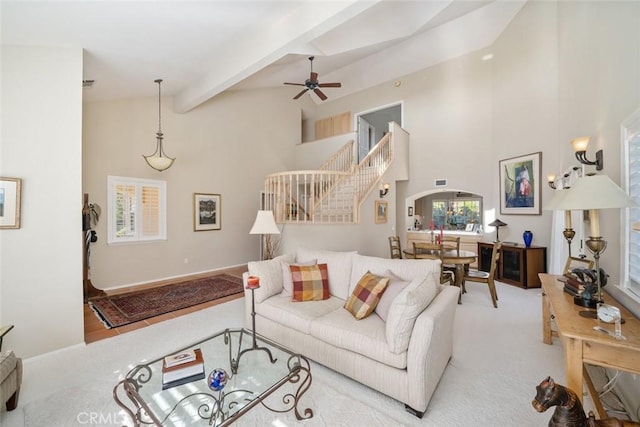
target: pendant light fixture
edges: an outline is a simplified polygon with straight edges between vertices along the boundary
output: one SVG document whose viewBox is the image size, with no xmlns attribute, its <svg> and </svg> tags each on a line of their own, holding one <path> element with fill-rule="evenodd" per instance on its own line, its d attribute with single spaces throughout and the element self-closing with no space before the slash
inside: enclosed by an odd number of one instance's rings
<svg viewBox="0 0 640 427">
<path fill-rule="evenodd" d="M 163 134 L 161 130 L 161 85 L 162 79 L 158 79 L 154 81 L 158 84 L 158 89 L 159 107 L 158 111 L 159 121 L 159 126 L 156 134 L 157 142 L 157 146 L 155 152 L 149 156 L 143 156 L 149 166 L 158 171 L 163 171 L 171 167 L 175 159 L 167 156 L 163 151 Z"/>
</svg>

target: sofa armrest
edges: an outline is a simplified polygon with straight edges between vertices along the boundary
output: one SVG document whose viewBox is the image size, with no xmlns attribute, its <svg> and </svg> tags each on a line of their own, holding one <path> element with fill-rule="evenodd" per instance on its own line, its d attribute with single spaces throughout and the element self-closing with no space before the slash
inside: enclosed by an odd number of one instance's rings
<svg viewBox="0 0 640 427">
<path fill-rule="evenodd" d="M 408 350 L 407 361 L 407 370 L 410 381 L 410 395 L 414 402 L 405 402 L 415 409 L 423 411 L 433 392 L 453 352 L 453 339 L 455 314 L 459 292 L 459 288 L 452 286 L 448 286 L 441 290 L 431 303 L 418 317 L 413 328 Z M 420 395 L 425 383 L 429 385 L 425 395 Z"/>
</svg>

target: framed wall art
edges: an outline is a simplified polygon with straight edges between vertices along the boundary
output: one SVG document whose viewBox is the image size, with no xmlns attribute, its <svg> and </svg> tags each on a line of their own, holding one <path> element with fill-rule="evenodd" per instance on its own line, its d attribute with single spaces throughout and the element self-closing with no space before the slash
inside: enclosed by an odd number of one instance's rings
<svg viewBox="0 0 640 427">
<path fill-rule="evenodd" d="M 194 231 L 200 231 L 221 230 L 221 196 L 217 194 L 194 193 L 193 201 L 194 217 Z"/>
<path fill-rule="evenodd" d="M 541 152 L 538 152 L 499 161 L 500 199 L 500 214 L 516 214 L 537 215 L 541 215 L 541 194 L 542 188 L 540 179 L 541 169 Z"/>
<path fill-rule="evenodd" d="M 388 202 L 384 201 L 376 200 L 375 203 L 375 223 L 377 224 L 382 223 L 386 223 L 388 220 Z"/>
<path fill-rule="evenodd" d="M 409 206 L 408 209 L 408 215 L 409 217 L 413 216 L 414 213 L 413 206 Z"/>
<path fill-rule="evenodd" d="M 21 203 L 21 184 L 22 180 L 19 178 L 14 178 L 0 177 L 0 229 L 20 229 Z"/>
</svg>

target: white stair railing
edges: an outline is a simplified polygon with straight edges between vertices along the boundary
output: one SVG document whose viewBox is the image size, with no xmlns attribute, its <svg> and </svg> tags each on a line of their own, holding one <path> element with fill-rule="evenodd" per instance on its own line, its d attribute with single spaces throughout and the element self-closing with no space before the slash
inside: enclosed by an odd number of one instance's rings
<svg viewBox="0 0 640 427">
<path fill-rule="evenodd" d="M 391 145 L 392 133 L 387 133 L 359 165 L 354 165 L 354 142 L 350 141 L 344 146 L 317 170 L 291 171 L 272 174 L 265 177 L 265 188 L 264 209 L 272 210 L 277 223 L 312 223 L 316 224 L 339 223 L 357 223 L 359 219 L 359 206 L 387 169 L 393 159 Z"/>
</svg>

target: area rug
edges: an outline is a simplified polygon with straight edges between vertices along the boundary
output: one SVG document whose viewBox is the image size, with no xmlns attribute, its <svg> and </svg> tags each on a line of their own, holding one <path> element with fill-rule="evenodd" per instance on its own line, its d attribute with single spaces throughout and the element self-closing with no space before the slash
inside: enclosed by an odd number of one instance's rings
<svg viewBox="0 0 640 427">
<path fill-rule="evenodd" d="M 91 298 L 88 303 L 90 307 L 108 329 L 114 328 L 199 304 L 243 292 L 242 279 L 228 274 L 222 274 L 214 276 L 191 280 L 144 290 L 110 296 Z"/>
</svg>

